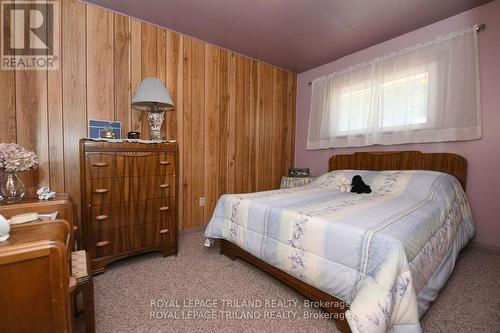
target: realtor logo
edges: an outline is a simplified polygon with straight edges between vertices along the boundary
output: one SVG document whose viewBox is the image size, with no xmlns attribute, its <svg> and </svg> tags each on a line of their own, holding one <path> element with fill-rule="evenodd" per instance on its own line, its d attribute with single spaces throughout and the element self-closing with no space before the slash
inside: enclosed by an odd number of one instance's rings
<svg viewBox="0 0 500 333">
<path fill-rule="evenodd" d="M 59 1 L 3 1 L 1 7 L 1 70 L 57 70 L 59 59 Z"/>
</svg>

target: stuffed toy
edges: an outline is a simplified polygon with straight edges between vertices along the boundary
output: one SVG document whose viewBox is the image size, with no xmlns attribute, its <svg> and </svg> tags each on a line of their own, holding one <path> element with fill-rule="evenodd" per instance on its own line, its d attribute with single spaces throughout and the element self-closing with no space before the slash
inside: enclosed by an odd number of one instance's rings
<svg viewBox="0 0 500 333">
<path fill-rule="evenodd" d="M 366 193 L 370 193 L 372 192 L 370 186 L 366 184 L 365 184 L 360 175 L 355 175 L 353 178 L 351 183 L 352 187 L 350 191 L 358 194 Z"/>
<path fill-rule="evenodd" d="M 342 177 L 339 184 L 337 185 L 336 189 L 342 192 L 347 192 L 351 191 L 351 181 L 346 177 Z"/>
</svg>

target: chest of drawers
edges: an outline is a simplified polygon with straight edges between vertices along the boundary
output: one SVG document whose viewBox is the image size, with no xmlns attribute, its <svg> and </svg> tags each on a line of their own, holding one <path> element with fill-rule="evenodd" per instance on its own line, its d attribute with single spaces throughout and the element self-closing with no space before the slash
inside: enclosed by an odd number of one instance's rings
<svg viewBox="0 0 500 333">
<path fill-rule="evenodd" d="M 84 245 L 91 258 L 93 272 L 98 273 L 103 271 L 107 265 L 117 260 L 142 253 L 160 251 L 165 255 L 176 254 L 178 249 L 177 204 L 178 183 L 176 175 L 177 167 L 177 143 L 154 143 L 150 144 L 121 142 L 117 143 L 82 139 L 80 144 L 82 203 L 82 224 Z"/>
</svg>

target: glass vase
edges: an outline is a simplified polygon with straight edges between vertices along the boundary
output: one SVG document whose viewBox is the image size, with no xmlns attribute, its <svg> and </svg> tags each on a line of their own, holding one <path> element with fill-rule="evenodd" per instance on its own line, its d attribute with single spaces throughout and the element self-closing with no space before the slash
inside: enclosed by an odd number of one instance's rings
<svg viewBox="0 0 500 333">
<path fill-rule="evenodd" d="M 26 189 L 25 185 L 18 176 L 16 172 L 8 172 L 4 171 L 1 179 L 0 190 L 0 195 L 3 201 L 7 203 L 12 203 L 17 202 L 23 199 L 25 195 Z"/>
</svg>

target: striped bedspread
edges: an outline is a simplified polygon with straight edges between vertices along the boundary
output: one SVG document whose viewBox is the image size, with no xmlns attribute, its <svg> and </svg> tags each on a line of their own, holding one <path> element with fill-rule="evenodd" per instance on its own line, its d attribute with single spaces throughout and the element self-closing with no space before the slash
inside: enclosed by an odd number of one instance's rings
<svg viewBox="0 0 500 333">
<path fill-rule="evenodd" d="M 295 188 L 245 194 L 225 195 L 221 197 L 205 233 L 206 237 L 226 239 L 259 258 L 313 286 L 351 304 L 346 316 L 353 332 L 421 332 L 419 320 L 450 274 L 457 254 L 473 235 L 474 229 L 467 199 L 458 181 L 451 175 L 429 171 L 358 171 L 342 170 L 324 174 L 307 186 Z M 337 191 L 336 187 L 344 175 L 350 179 L 358 173 L 372 189 L 372 194 L 358 194 Z"/>
</svg>

